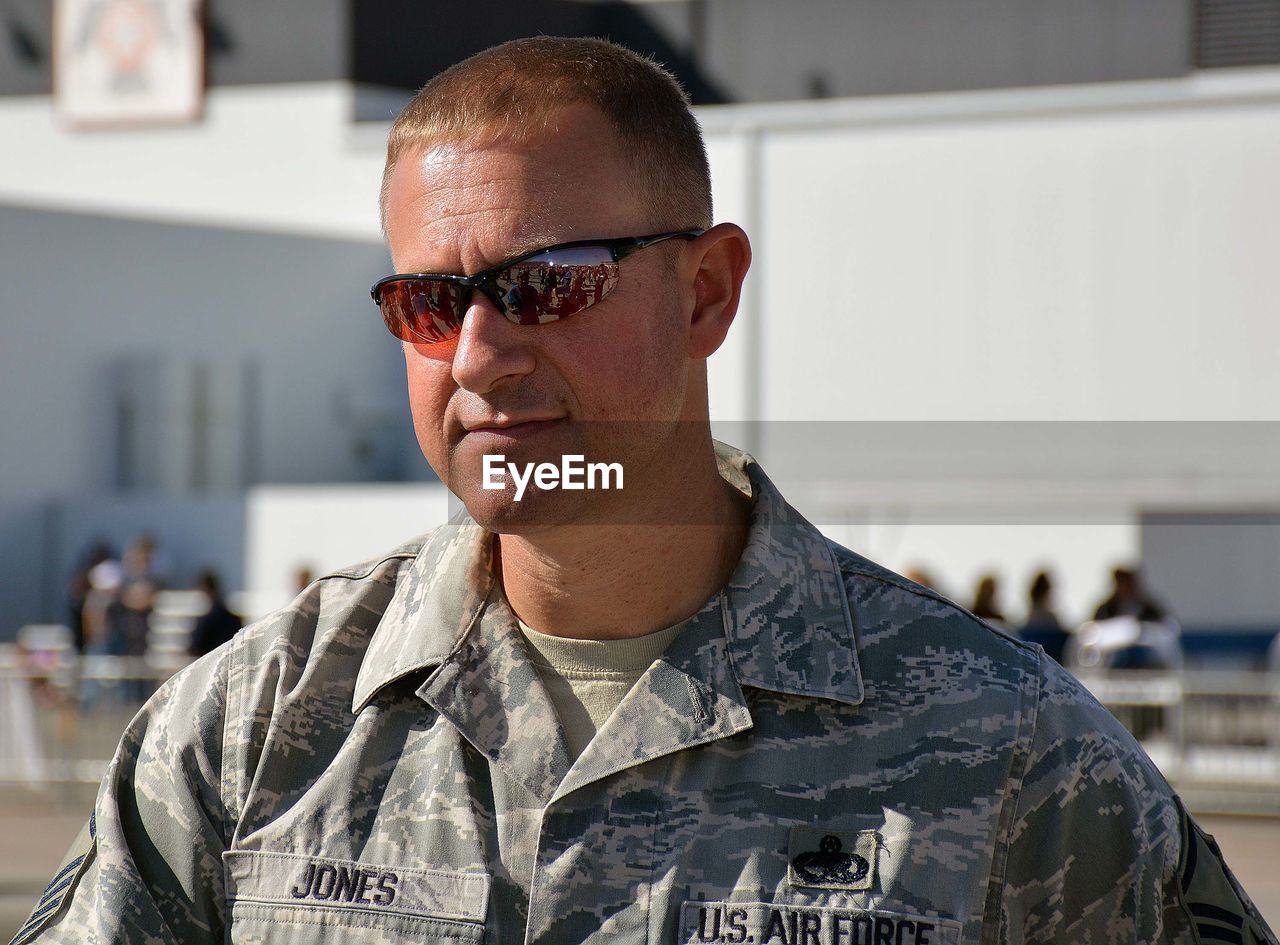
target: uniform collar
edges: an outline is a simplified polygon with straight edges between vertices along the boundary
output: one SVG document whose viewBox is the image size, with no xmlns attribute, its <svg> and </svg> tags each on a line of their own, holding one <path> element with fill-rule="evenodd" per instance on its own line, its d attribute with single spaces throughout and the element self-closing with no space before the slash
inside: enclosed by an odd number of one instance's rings
<svg viewBox="0 0 1280 945">
<path fill-rule="evenodd" d="M 752 456 L 721 444 L 715 446 L 721 476 L 753 499 L 748 537 L 742 557 L 719 598 L 730 672 L 740 686 L 859 704 L 864 693 L 847 590 L 829 541 L 786 502 Z M 486 601 L 502 601 L 492 569 L 492 536 L 463 513 L 429 535 L 380 620 L 357 676 L 352 709 L 359 713 L 381 689 L 395 681 L 442 666 L 474 648 L 464 644 L 486 609 Z M 489 610 L 510 614 L 504 603 Z"/>
<path fill-rule="evenodd" d="M 353 695 L 353 712 L 360 712 L 380 690 L 398 680 L 440 665 L 457 649 L 479 617 L 496 584 L 493 571 L 492 537 L 462 510 L 447 523 L 428 534 L 407 575 L 395 591 L 374 632 L 359 671 Z"/>
<path fill-rule="evenodd" d="M 742 685 L 783 693 L 824 698 L 852 705 L 861 704 L 864 694 L 853 619 L 846 586 L 831 544 L 817 529 L 787 503 L 752 456 L 717 443 L 717 458 L 722 476 L 753 499 L 747 545 L 724 591 L 726 632 L 737 678 Z"/>
</svg>

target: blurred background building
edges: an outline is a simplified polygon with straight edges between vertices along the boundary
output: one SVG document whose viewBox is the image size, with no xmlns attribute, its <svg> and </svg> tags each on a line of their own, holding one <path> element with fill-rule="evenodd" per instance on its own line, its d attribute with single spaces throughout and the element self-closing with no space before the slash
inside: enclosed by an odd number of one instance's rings
<svg viewBox="0 0 1280 945">
<path fill-rule="evenodd" d="M 309 576 L 383 550 L 445 519 L 448 497 L 418 453 L 406 403 L 401 355 L 369 299 L 367 286 L 390 269 L 376 210 L 386 130 L 397 110 L 438 70 L 498 41 L 531 34 L 605 35 L 663 61 L 689 88 L 708 137 L 718 218 L 745 225 L 756 253 L 738 325 L 710 366 L 718 435 L 755 452 L 795 504 L 838 540 L 1036 638 L 1071 659 L 1052 627 L 1069 629 L 1081 671 L 1113 665 L 1090 618 L 1112 610 L 1166 621 L 1175 648 L 1152 679 L 1093 678 L 1094 690 L 1137 731 L 1199 809 L 1280 810 L 1280 704 L 1267 656 L 1280 625 L 1280 176 L 1280 0 L 650 0 L 460 0 L 357 2 L 338 0 L 0 0 L 0 642 L 21 640 L 23 657 L 0 666 L 0 782 L 91 784 L 135 699 L 182 661 L 203 596 L 188 591 L 204 569 L 216 571 L 232 609 L 250 618 L 284 601 Z M 135 663 L 85 663 L 75 676 L 52 653 L 115 606 L 154 610 L 148 645 L 102 653 Z M 1 797 L 0 805 L 33 827 L 32 857 L 60 855 L 41 840 L 77 820 Z M 30 877 L 0 873 L 0 925 L 9 889 L 25 914 Z M 1140 567 L 1127 598 L 1116 568 Z M 1189 745 L 1241 750 L 1192 757 Z"/>
<path fill-rule="evenodd" d="M 401 355 L 368 298 L 368 286 L 390 268 L 376 213 L 385 134 L 396 111 L 437 71 L 497 41 L 534 34 L 606 35 L 666 63 L 690 89 L 708 137 L 718 217 L 745 225 L 756 252 L 738 325 L 710 366 L 718 434 L 753 451 L 800 509 L 851 548 L 936 585 L 965 605 L 985 575 L 981 607 L 1015 628 L 1046 610 L 1027 596 L 1035 574 L 1049 572 L 1054 618 L 1074 630 L 1113 592 L 1113 568 L 1140 565 L 1144 592 L 1177 622 L 1177 666 L 1261 671 L 1280 624 L 1280 282 L 1280 0 L 753 0 L 344 2 L 340 0 L 171 0 L 2 0 L 0 33 L 0 640 L 43 640 L 83 609 L 94 545 L 105 543 L 115 557 L 145 534 L 155 588 L 190 589 L 203 568 L 216 570 L 233 608 L 251 617 L 288 599 L 299 579 L 386 549 L 444 519 L 448 498 L 418 453 L 406 403 Z M 149 53 L 174 58 L 150 87 L 169 112 L 111 113 L 112 101 L 138 94 Z M 1274 700 L 1266 682 L 1239 713 L 1254 745 L 1273 745 Z M 1109 690 L 1111 705 L 1166 710 L 1190 690 Z M 170 597 L 169 656 L 180 657 L 199 600 Z M 1280 762 L 1252 781 L 1255 808 L 1280 807 Z"/>
<path fill-rule="evenodd" d="M 182 17 L 183 2 L 7 0 L 0 9 L 0 314 L 4 327 L 0 381 L 0 641 L 27 624 L 61 621 L 68 575 L 94 540 L 122 545 L 140 531 L 156 536 L 169 581 L 182 585 L 211 565 L 230 588 L 278 603 L 300 564 L 324 568 L 366 552 L 407 520 L 363 511 L 356 495 L 394 508 L 410 494 L 438 504 L 437 489 L 334 489 L 334 485 L 430 482 L 411 433 L 398 350 L 380 327 L 365 288 L 388 268 L 375 209 L 386 125 L 415 89 L 441 68 L 499 40 L 538 32 L 611 36 L 670 65 L 698 101 L 712 156 L 718 214 L 750 229 L 757 256 L 739 326 L 712 364 L 714 409 L 724 437 L 754 449 L 805 511 L 843 541 L 900 569 L 924 567 L 958 599 L 986 572 L 1002 573 L 1016 615 L 1032 574 L 1052 567 L 1060 606 L 1078 621 L 1105 595 L 1111 566 L 1142 560 L 1148 583 L 1182 619 L 1186 636 L 1257 660 L 1280 623 L 1280 416 L 1275 256 L 1280 230 L 1280 8 L 1274 0 L 1155 0 L 1151 3 L 888 0 L 434 3 L 210 0 L 198 14 L 203 99 L 188 121 L 85 126 L 53 87 L 60 54 L 52 8 L 88 23 L 78 42 L 137 42 L 149 8 Z M 257 525 L 308 499 L 342 511 L 299 517 L 320 534 L 290 533 L 267 555 Z"/>
</svg>

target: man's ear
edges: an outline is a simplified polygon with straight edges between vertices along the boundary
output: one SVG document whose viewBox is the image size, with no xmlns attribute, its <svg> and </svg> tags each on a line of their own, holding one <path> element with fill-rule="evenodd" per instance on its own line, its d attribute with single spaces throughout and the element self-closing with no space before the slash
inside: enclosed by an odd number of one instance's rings
<svg viewBox="0 0 1280 945">
<path fill-rule="evenodd" d="M 738 309 L 742 284 L 751 262 L 751 246 L 746 234 L 737 224 L 721 223 L 708 230 L 691 244 L 692 257 L 698 268 L 694 276 L 694 301 L 689 323 L 689 357 L 705 359 L 717 350 L 723 342 Z"/>
</svg>

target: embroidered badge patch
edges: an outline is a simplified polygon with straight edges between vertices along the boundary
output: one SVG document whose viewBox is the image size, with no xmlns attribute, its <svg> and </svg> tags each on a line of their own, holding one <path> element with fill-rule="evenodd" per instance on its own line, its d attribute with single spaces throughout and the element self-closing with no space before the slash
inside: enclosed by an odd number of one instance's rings
<svg viewBox="0 0 1280 945">
<path fill-rule="evenodd" d="M 809 828 L 793 828 L 789 834 L 788 867 L 788 880 L 791 885 L 859 891 L 874 889 L 879 836 L 874 830 L 851 833 Z"/>
<path fill-rule="evenodd" d="M 753 902 L 693 902 L 682 904 L 679 945 L 715 942 L 724 945 L 959 945 L 962 927 L 958 920 L 898 913 L 885 910 L 867 910 L 798 906 Z"/>
</svg>

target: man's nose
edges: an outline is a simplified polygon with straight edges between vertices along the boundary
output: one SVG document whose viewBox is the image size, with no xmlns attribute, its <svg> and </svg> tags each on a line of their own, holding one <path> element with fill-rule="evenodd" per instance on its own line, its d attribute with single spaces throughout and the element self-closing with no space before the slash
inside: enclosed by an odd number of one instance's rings
<svg viewBox="0 0 1280 945">
<path fill-rule="evenodd" d="M 469 391 L 483 394 L 532 372 L 536 362 L 530 343 L 529 329 L 512 323 L 500 312 L 495 304 L 483 291 L 472 290 L 467 312 L 463 320 L 452 364 L 452 377 L 460 387 Z"/>
</svg>

